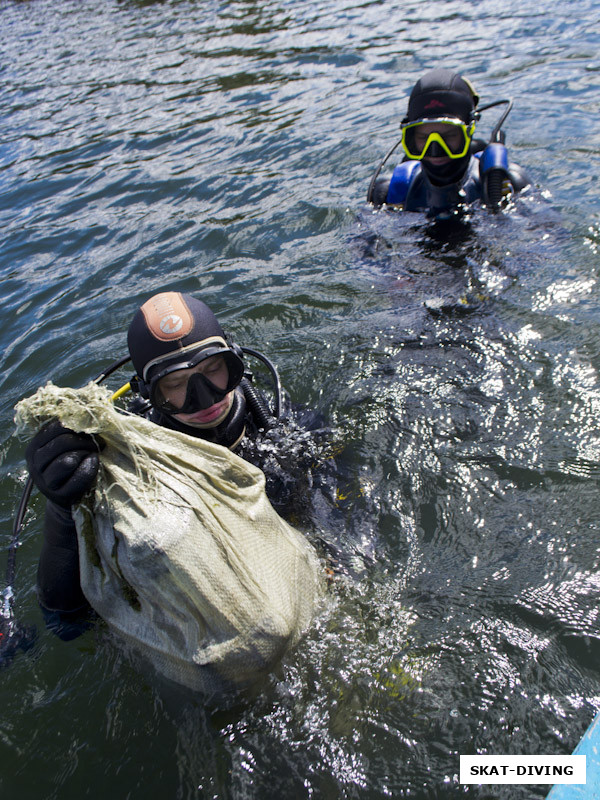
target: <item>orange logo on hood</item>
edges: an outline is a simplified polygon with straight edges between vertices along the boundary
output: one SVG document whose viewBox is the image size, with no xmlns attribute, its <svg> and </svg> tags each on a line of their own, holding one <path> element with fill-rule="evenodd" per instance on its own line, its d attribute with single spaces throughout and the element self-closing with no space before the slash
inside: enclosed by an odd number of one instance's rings
<svg viewBox="0 0 600 800">
<path fill-rule="evenodd" d="M 190 333 L 193 327 L 193 318 L 181 294 L 176 292 L 164 292 L 154 296 L 141 307 L 150 333 L 158 340 L 165 341 L 180 339 Z"/>
</svg>

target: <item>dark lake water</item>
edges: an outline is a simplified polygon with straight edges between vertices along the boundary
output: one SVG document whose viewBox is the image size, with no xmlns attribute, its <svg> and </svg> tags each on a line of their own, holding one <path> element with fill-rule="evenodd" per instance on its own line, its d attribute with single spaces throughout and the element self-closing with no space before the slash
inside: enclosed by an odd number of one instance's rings
<svg viewBox="0 0 600 800">
<path fill-rule="evenodd" d="M 207 301 L 239 342 L 270 354 L 294 400 L 318 408 L 338 429 L 344 496 L 337 514 L 315 519 L 355 567 L 353 577 L 333 588 L 329 607 L 256 695 L 233 708 L 216 707 L 166 687 L 124 654 L 101 626 L 68 644 L 45 631 L 34 593 L 44 503 L 33 495 L 17 555 L 15 612 L 40 633 L 34 650 L 20 654 L 0 675 L 0 796 L 22 800 L 93 798 L 418 798 L 543 798 L 548 786 L 459 786 L 459 754 L 569 754 L 600 707 L 600 281 L 600 57 L 600 6 L 590 0 L 557 2 L 310 0 L 195 2 L 0 0 L 0 265 L 4 325 L 0 328 L 2 404 L 0 544 L 5 551 L 25 477 L 22 442 L 14 435 L 13 406 L 47 380 L 78 386 L 126 351 L 125 331 L 137 306 L 162 288 L 191 292 Z M 461 70 L 473 80 L 485 103 L 512 95 L 516 104 L 505 126 L 511 156 L 529 170 L 536 189 L 502 216 L 478 211 L 454 228 L 431 225 L 421 215 L 373 214 L 363 202 L 378 159 L 395 142 L 410 88 L 424 71 L 441 65 Z M 486 111 L 477 130 L 488 136 L 498 115 Z"/>
</svg>

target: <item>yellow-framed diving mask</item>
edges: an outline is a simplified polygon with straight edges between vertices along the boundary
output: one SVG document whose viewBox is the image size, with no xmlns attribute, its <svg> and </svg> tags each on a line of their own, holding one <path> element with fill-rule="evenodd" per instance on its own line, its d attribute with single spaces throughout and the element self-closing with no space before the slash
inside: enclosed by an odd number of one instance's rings
<svg viewBox="0 0 600 800">
<path fill-rule="evenodd" d="M 457 118 L 447 117 L 439 118 L 425 118 L 401 124 L 402 134 L 401 144 L 409 159 L 421 160 L 425 157 L 442 157 L 446 156 L 452 159 L 462 158 L 468 153 L 475 129 L 475 120 L 467 123 Z"/>
</svg>

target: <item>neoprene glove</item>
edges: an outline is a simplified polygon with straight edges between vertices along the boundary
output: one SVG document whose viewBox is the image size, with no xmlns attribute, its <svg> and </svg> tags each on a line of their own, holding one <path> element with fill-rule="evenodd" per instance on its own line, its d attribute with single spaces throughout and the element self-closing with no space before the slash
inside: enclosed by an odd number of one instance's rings
<svg viewBox="0 0 600 800">
<path fill-rule="evenodd" d="M 67 508 L 78 502 L 93 486 L 99 467 L 99 446 L 94 438 L 88 434 L 75 432 L 65 427 L 58 421 L 53 421 L 40 430 L 34 437 L 26 449 L 26 460 L 32 479 L 39 490 L 49 499 L 58 505 Z"/>
</svg>

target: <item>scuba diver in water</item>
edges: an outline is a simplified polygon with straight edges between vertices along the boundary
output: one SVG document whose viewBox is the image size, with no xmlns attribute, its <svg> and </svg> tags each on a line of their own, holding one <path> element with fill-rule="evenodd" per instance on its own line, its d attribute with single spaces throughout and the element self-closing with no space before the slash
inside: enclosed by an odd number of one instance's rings
<svg viewBox="0 0 600 800">
<path fill-rule="evenodd" d="M 227 447 L 261 467 L 256 450 L 249 446 L 262 433 L 276 428 L 283 398 L 277 373 L 270 361 L 256 351 L 231 344 L 214 314 L 203 302 L 187 294 L 164 292 L 151 297 L 135 314 L 128 332 L 128 348 L 136 373 L 129 385 L 140 394 L 128 407 L 129 411 L 143 415 L 157 424 Z M 42 548 L 38 566 L 38 597 L 48 626 L 65 640 L 82 633 L 81 619 L 91 611 L 80 587 L 78 542 L 71 509 L 93 487 L 99 467 L 99 451 L 103 444 L 90 435 L 71 431 L 55 421 L 40 430 L 27 446 L 26 457 L 31 479 L 47 499 Z M 272 415 L 264 397 L 252 383 L 243 360 L 244 353 L 257 357 L 271 369 L 275 390 L 275 409 Z M 266 479 L 267 492 L 274 505 L 275 493 L 281 494 L 281 486 Z"/>
<path fill-rule="evenodd" d="M 455 72 L 444 69 L 436 69 L 424 75 L 415 85 L 410 95 L 406 117 L 401 122 L 402 137 L 384 158 L 371 180 L 367 200 L 377 207 L 388 205 L 402 210 L 426 212 L 432 217 L 447 218 L 477 200 L 492 208 L 497 208 L 509 197 L 525 188 L 530 182 L 522 168 L 509 161 L 501 127 L 512 106 L 512 100 L 501 100 L 478 108 L 479 97 L 468 80 Z M 481 111 L 503 103 L 509 105 L 493 130 L 490 143 L 472 137 Z M 406 158 L 390 173 L 381 175 L 381 170 L 400 143 Z"/>
</svg>

